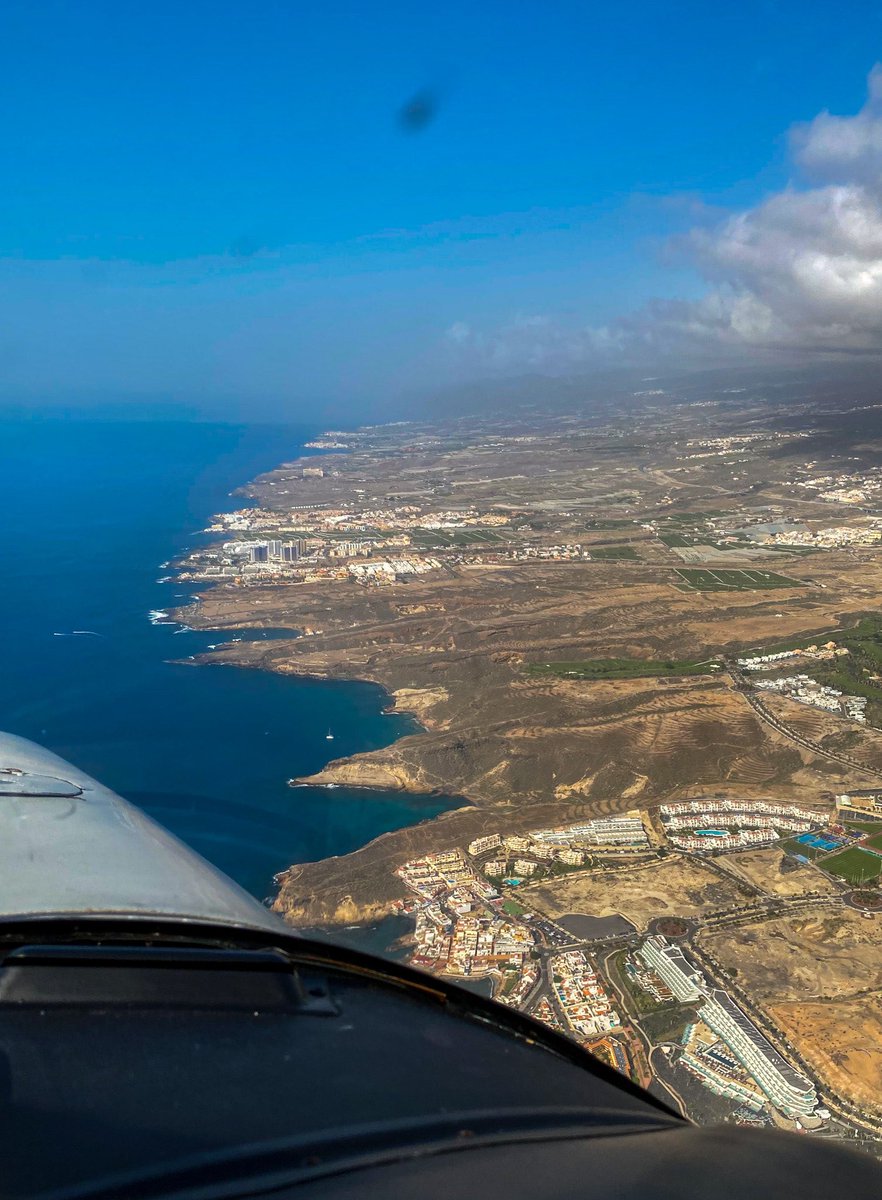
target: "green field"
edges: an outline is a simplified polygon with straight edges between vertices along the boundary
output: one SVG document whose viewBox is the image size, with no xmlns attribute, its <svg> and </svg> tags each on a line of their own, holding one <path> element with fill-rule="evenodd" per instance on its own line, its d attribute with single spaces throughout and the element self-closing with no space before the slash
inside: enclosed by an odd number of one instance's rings
<svg viewBox="0 0 882 1200">
<path fill-rule="evenodd" d="M 882 851 L 882 832 L 876 832 L 866 840 L 865 844 L 873 849 Z"/>
<path fill-rule="evenodd" d="M 648 678 L 684 675 L 700 675 L 713 674 L 721 669 L 717 662 L 700 662 L 669 660 L 596 659 L 585 661 L 564 661 L 530 664 L 525 668 L 528 674 L 540 676 L 569 677 L 589 680 L 612 679 Z"/>
<path fill-rule="evenodd" d="M 726 569 L 682 568 L 675 572 L 681 582 L 678 586 L 683 590 L 716 591 L 745 590 L 763 590 L 804 587 L 802 582 L 771 572 L 752 569 Z"/>
<path fill-rule="evenodd" d="M 695 538 L 691 537 L 687 537 L 679 533 L 670 533 L 666 534 L 660 534 L 659 538 L 665 546 L 670 548 L 677 547 L 692 547 L 695 543 Z"/>
<path fill-rule="evenodd" d="M 852 847 L 824 858 L 821 863 L 823 870 L 854 884 L 862 884 L 877 878 L 882 870 L 882 859 L 871 853 L 856 847 Z"/>
<path fill-rule="evenodd" d="M 502 906 L 503 911 L 512 916 L 517 917 L 521 916 L 525 910 L 520 904 L 513 900 L 509 899 L 504 902 Z"/>
<path fill-rule="evenodd" d="M 819 856 L 818 849 L 807 844 L 798 842 L 796 838 L 793 838 L 782 841 L 781 846 L 787 855 L 801 856 L 812 862 L 816 862 Z"/>
<path fill-rule="evenodd" d="M 851 832 L 878 833 L 882 833 L 882 824 L 878 821 L 856 821 L 846 820 L 844 823 L 845 828 Z"/>
<path fill-rule="evenodd" d="M 633 547 L 624 544 L 620 545 L 595 547 L 587 547 L 593 559 L 620 560 L 636 560 L 638 556 Z"/>
<path fill-rule="evenodd" d="M 598 531 L 611 531 L 635 526 L 635 522 L 629 519 L 599 518 L 594 520 L 590 520 L 586 522 L 585 527 L 587 530 Z"/>
<path fill-rule="evenodd" d="M 461 547 L 470 545 L 499 543 L 505 540 L 495 529 L 475 527 L 470 529 L 436 530 L 417 528 L 411 531 L 411 538 L 414 545 L 421 548 L 440 548 Z"/>
</svg>

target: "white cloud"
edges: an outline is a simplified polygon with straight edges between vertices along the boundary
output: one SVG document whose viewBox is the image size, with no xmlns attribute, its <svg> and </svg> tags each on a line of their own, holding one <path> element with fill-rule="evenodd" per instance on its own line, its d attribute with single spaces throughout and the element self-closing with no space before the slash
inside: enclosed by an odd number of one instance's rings
<svg viewBox="0 0 882 1200">
<path fill-rule="evenodd" d="M 859 113 L 851 117 L 837 117 L 825 111 L 805 126 L 797 126 L 791 133 L 791 142 L 796 160 L 807 173 L 817 178 L 855 181 L 865 180 L 878 186 L 882 172 L 882 64 L 876 64 L 868 76 L 868 101 Z"/>
<path fill-rule="evenodd" d="M 522 370 L 554 373 L 587 364 L 612 350 L 620 350 L 627 339 L 623 329 L 582 327 L 569 328 L 542 314 L 522 315 L 486 334 L 463 322 L 456 322 L 446 330 L 446 339 L 468 362 L 476 361 L 487 368 L 504 372 Z"/>
<path fill-rule="evenodd" d="M 459 347 L 476 353 L 488 366 L 565 368 L 611 352 L 630 358 L 687 351 L 702 353 L 773 351 L 882 352 L 882 64 L 870 72 L 866 105 L 854 116 L 840 117 L 825 112 L 791 132 L 792 153 L 803 179 L 755 206 L 709 226 L 698 227 L 674 242 L 674 250 L 700 273 L 709 289 L 698 301 L 659 300 L 630 316 L 618 318 L 602 329 L 565 329 L 548 317 L 523 318 L 490 334 L 469 333 L 458 341 Z"/>
</svg>

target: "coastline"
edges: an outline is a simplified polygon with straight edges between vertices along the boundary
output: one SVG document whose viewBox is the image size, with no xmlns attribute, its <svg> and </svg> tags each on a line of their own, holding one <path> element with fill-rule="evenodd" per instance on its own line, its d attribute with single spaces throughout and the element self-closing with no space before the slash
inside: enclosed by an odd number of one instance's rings
<svg viewBox="0 0 882 1200">
<path fill-rule="evenodd" d="M 390 700 L 373 685 L 312 684 L 260 670 L 217 673 L 181 669 L 194 664 L 186 657 L 240 633 L 179 632 L 179 623 L 164 624 L 194 593 L 168 565 L 207 541 L 199 535 L 214 514 L 244 503 L 231 489 L 297 452 L 308 430 L 192 423 L 180 425 L 62 421 L 44 428 L 25 423 L 8 429 L 21 453 L 10 467 L 16 487 L 8 521 L 10 537 L 28 538 L 36 515 L 54 547 L 26 588 L 11 578 L 3 598 L 5 628 L 15 630 L 4 664 L 5 727 L 57 752 L 138 805 L 261 900 L 272 890 L 272 875 L 291 864 L 346 852 L 387 830 L 422 819 L 442 806 L 409 794 L 287 789 L 287 778 L 317 771 L 329 756 L 382 745 L 412 728 L 410 719 L 381 715 Z M 255 654 L 271 647 L 274 624 L 253 613 Z M 51 636 L 83 628 L 103 636 Z M 73 453 L 82 468 L 72 478 L 67 468 Z M 330 725 L 337 738 L 324 741 Z"/>
<path fill-rule="evenodd" d="M 732 648 L 732 626 L 742 621 L 753 644 L 833 622 L 846 608 L 841 595 L 801 589 L 768 603 L 748 589 L 716 592 L 710 606 L 701 591 L 685 592 L 667 546 L 645 525 L 629 537 L 626 561 L 607 557 L 608 533 L 548 497 L 548 465 L 563 491 L 583 484 L 584 455 L 568 431 L 492 441 L 506 492 L 495 488 L 479 426 L 448 451 L 442 431 L 373 429 L 345 436 L 347 446 L 284 463 L 238 490 L 250 503 L 213 531 L 275 540 L 276 560 L 189 556 L 187 583 L 216 582 L 175 617 L 194 628 L 222 631 L 283 627 L 301 632 L 289 641 L 228 643 L 198 661 L 229 663 L 317 681 L 369 682 L 383 689 L 394 715 L 409 714 L 420 727 L 379 748 L 339 755 L 297 782 L 447 797 L 463 803 L 429 821 L 384 834 L 349 854 L 295 865 L 281 874 L 277 908 L 295 923 L 345 924 L 374 917 L 405 897 L 395 871 L 411 858 L 464 844 L 491 831 L 512 834 L 547 824 L 620 814 L 710 786 L 761 797 L 772 783 L 782 798 L 829 796 L 828 766 L 759 720 L 726 673 L 654 677 L 651 673 L 581 681 L 529 669 L 547 658 L 603 661 L 685 660 Z M 448 522 L 472 521 L 482 549 L 427 550 L 423 542 Z M 596 434 L 603 457 L 645 481 L 628 442 L 617 448 Z M 304 558 L 286 565 L 280 552 L 283 538 L 298 538 Z M 625 514 L 632 492 L 623 489 L 612 508 L 619 526 L 636 526 Z M 457 486 L 455 509 L 435 514 L 435 494 Z M 538 536 L 520 519 L 531 509 L 543 515 Z M 557 532 L 543 514 L 560 509 L 567 532 Z M 609 510 L 603 478 L 588 477 Z M 663 500 L 666 476 L 654 485 Z"/>
<path fill-rule="evenodd" d="M 836 655 L 869 654 L 854 633 L 872 590 L 882 589 L 882 561 L 860 541 L 870 535 L 858 524 L 808 565 L 764 556 L 769 550 L 737 535 L 770 510 L 759 489 L 785 489 L 803 450 L 795 434 L 789 456 L 777 453 L 786 436 L 773 425 L 747 504 L 736 487 L 723 512 L 715 453 L 682 453 L 689 413 L 665 443 L 629 439 L 618 429 L 514 433 L 509 426 L 361 431 L 352 454 L 286 463 L 243 490 L 254 503 L 220 524 L 237 535 L 211 554 L 189 556 L 190 578 L 225 577 L 179 617 L 191 626 L 219 630 L 295 625 L 303 637 L 263 645 L 240 641 L 202 658 L 322 682 L 365 681 L 384 689 L 387 711 L 420 723 L 391 744 L 341 755 L 294 781 L 302 785 L 462 797 L 462 806 L 374 837 L 352 852 L 294 864 L 279 874 L 274 908 L 295 926 L 335 937 L 380 937 L 396 916 L 415 925 L 399 948 L 420 968 L 492 989 L 499 999 L 575 1036 L 612 1065 L 647 1084 L 652 1047 L 680 1031 L 616 989 L 619 969 L 608 952 L 627 957 L 638 974 L 648 935 L 719 942 L 740 976 L 750 963 L 726 932 L 734 914 L 750 929 L 779 921 L 811 959 L 817 915 L 857 943 L 869 969 L 875 938 L 849 905 L 835 866 L 819 875 L 791 833 L 827 826 L 838 839 L 833 789 L 857 794 L 882 773 L 881 727 L 780 697 L 758 700 L 740 663 L 790 641 L 804 642 L 805 670 Z M 702 959 L 706 988 L 725 991 L 746 1020 L 780 1038 L 763 1000 Z M 651 980 L 638 986 L 663 1006 L 664 996 Z M 608 910 L 626 919 L 612 931 L 602 921 Z M 841 644 L 812 646 L 820 628 Z M 774 460 L 783 479 L 768 484 L 766 465 Z M 787 983 L 780 1000 L 798 1001 L 799 987 Z M 714 1114 L 696 1092 L 693 1115 Z M 837 968 L 850 980 L 851 951 Z M 830 520 L 819 501 L 815 522 Z M 573 914 L 591 919 L 570 929 Z"/>
<path fill-rule="evenodd" d="M 371 685 L 383 692 L 383 715 L 410 718 L 417 728 L 399 736 L 387 746 L 333 758 L 317 772 L 290 777 L 288 787 L 363 792 L 368 796 L 396 793 L 441 800 L 450 805 L 444 811 L 380 833 L 349 853 L 294 864 L 276 873 L 273 908 L 297 926 L 340 930 L 355 925 L 365 928 L 400 915 L 400 904 L 406 897 L 404 886 L 390 887 L 388 896 L 369 900 L 343 892 L 336 906 L 318 898 L 311 882 L 314 870 L 322 872 L 334 864 L 346 864 L 355 855 L 383 856 L 389 846 L 394 856 L 400 835 L 474 808 L 474 800 L 436 786 L 427 786 L 416 774 L 381 761 L 405 739 L 418 738 L 433 731 L 430 723 L 422 718 L 427 706 L 419 699 L 421 689 L 406 689 L 400 695 L 389 690 L 377 676 L 364 672 L 357 674 L 297 670 L 292 664 L 269 659 L 285 650 L 287 641 L 298 642 L 306 635 L 292 627 L 289 639 L 275 635 L 269 652 L 266 640 L 248 637 L 263 627 L 241 623 L 220 625 L 199 619 L 203 594 L 197 594 L 184 607 L 169 610 L 170 623 L 182 624 L 199 633 L 236 634 L 242 638 L 220 642 L 217 648 L 175 662 L 192 667 L 226 667 L 270 672 L 277 676 L 294 676 L 305 681 Z"/>
<path fill-rule="evenodd" d="M 365 673 L 346 675 L 299 670 L 291 665 L 242 659 L 250 648 L 259 645 L 258 640 L 243 636 L 234 643 L 222 643 L 214 650 L 171 661 L 177 665 L 218 667 L 223 666 L 249 670 L 265 670 L 281 676 L 294 676 L 305 681 L 368 684 L 380 689 L 387 701 L 382 710 L 383 715 L 410 718 L 418 728 L 409 733 L 401 735 L 387 747 L 374 751 L 368 750 L 332 759 L 316 773 L 291 777 L 290 784 L 306 786 L 345 786 L 369 791 L 390 790 L 464 800 L 464 806 L 474 802 L 470 798 L 454 795 L 440 788 L 424 789 L 415 777 L 402 770 L 397 772 L 388 767 L 386 776 L 381 778 L 383 767 L 370 761 L 370 756 L 392 748 L 405 737 L 416 737 L 436 731 L 441 724 L 434 725 L 426 713 L 431 695 L 428 689 L 406 689 L 402 692 L 391 692 L 379 677 Z M 178 624 L 181 614 L 187 614 L 187 630 L 222 633 L 235 631 L 246 634 L 260 628 L 241 625 L 224 627 L 198 624 L 198 598 L 187 606 L 171 610 L 170 624 Z M 302 635 L 292 631 L 291 641 Z M 278 636 L 274 641 L 283 643 L 286 639 Z M 225 657 L 224 649 L 231 647 L 231 653 Z M 402 703 L 405 694 L 408 702 Z"/>
</svg>

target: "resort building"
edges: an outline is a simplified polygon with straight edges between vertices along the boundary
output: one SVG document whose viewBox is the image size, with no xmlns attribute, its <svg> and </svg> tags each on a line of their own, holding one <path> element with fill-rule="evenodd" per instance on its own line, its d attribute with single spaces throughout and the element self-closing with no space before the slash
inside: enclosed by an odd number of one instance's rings
<svg viewBox="0 0 882 1200">
<path fill-rule="evenodd" d="M 683 1002 L 696 1000 L 701 996 L 705 981 L 700 971 L 689 963 L 679 948 L 668 943 L 661 937 L 655 936 L 648 938 L 639 951 L 640 956 L 650 969 L 658 975 L 677 999 Z"/>
<path fill-rule="evenodd" d="M 706 1001 L 698 1011 L 699 1018 L 727 1044 L 744 1067 L 755 1080 L 774 1106 L 787 1116 L 796 1117 L 813 1114 L 818 1102 L 817 1094 L 811 1082 L 792 1067 L 777 1051 L 726 992 L 714 989 L 709 992 Z"/>
</svg>

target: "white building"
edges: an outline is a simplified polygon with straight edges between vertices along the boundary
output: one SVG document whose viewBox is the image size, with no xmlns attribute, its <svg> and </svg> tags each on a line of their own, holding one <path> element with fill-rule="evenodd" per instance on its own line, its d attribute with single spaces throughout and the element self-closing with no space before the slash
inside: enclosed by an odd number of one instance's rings
<svg viewBox="0 0 882 1200">
<path fill-rule="evenodd" d="M 701 972 L 688 961 L 679 948 L 670 944 L 663 937 L 653 936 L 648 938 L 638 952 L 643 961 L 666 983 L 675 997 L 681 1001 L 693 1001 L 701 996 L 705 981 Z"/>
<path fill-rule="evenodd" d="M 706 1001 L 698 1011 L 698 1015 L 730 1048 L 747 1071 L 756 1081 L 775 1107 L 789 1117 L 813 1114 L 818 1102 L 817 1094 L 811 1082 L 792 1067 L 777 1051 L 726 992 L 714 989 L 709 992 Z"/>
<path fill-rule="evenodd" d="M 490 850 L 496 849 L 502 845 L 502 837 L 498 834 L 492 834 L 475 838 L 468 846 L 468 853 L 472 856 L 476 856 Z"/>
<path fill-rule="evenodd" d="M 688 961 L 678 947 L 670 945 L 663 937 L 649 937 L 638 952 L 643 960 L 668 986 L 677 999 L 685 1001 L 703 1000 L 697 1015 L 728 1047 L 776 1108 L 789 1117 L 811 1114 L 817 1108 L 818 1098 L 811 1081 L 794 1069 L 778 1052 L 734 1000 L 725 991 L 710 987 L 702 972 Z"/>
</svg>

